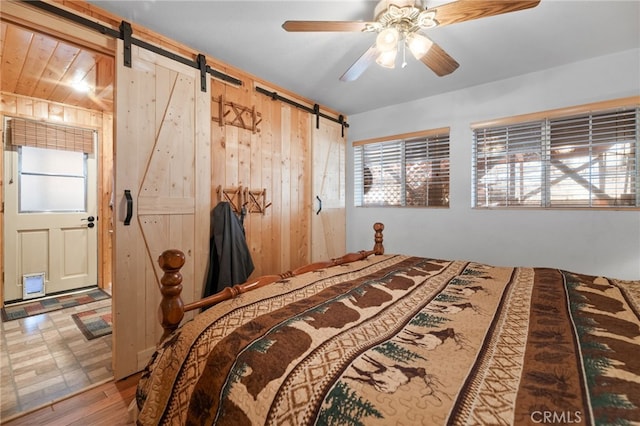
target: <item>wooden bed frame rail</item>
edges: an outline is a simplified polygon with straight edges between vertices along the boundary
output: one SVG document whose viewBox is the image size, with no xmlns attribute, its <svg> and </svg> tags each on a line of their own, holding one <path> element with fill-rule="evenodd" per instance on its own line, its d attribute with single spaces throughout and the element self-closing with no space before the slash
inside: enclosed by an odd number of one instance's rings
<svg viewBox="0 0 640 426">
<path fill-rule="evenodd" d="M 239 295 L 283 279 L 290 278 L 304 273 L 365 259 L 372 254 L 379 255 L 384 254 L 383 235 L 384 225 L 376 222 L 373 227 L 375 234 L 374 238 L 375 242 L 373 250 L 350 253 L 338 258 L 332 259 L 328 261 L 312 263 L 284 273 L 262 276 L 244 283 L 225 288 L 221 291 L 208 297 L 185 305 L 181 299 L 182 283 L 182 276 L 180 270 L 185 262 L 184 253 L 179 250 L 171 249 L 164 251 L 157 260 L 164 273 L 160 281 L 160 291 L 163 297 L 158 310 L 159 320 L 164 330 L 160 343 L 178 327 L 186 312 L 211 306 L 228 299 L 233 299 Z"/>
</svg>

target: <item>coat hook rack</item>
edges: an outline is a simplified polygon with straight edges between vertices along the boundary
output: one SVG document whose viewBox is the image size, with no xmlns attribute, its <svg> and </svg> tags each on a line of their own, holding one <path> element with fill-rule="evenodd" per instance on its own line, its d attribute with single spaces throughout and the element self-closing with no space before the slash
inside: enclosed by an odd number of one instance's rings
<svg viewBox="0 0 640 426">
<path fill-rule="evenodd" d="M 266 209 L 272 205 L 272 202 L 266 203 L 266 188 L 259 190 L 252 190 L 245 188 L 244 194 L 245 204 L 247 205 L 247 209 L 249 213 L 260 213 L 264 215 L 266 211 Z"/>
<path fill-rule="evenodd" d="M 226 125 L 230 125 L 244 129 L 249 130 L 254 134 L 260 132 L 259 124 L 262 122 L 262 114 L 256 110 L 256 106 L 248 107 L 232 102 L 226 100 L 223 93 L 218 97 L 213 97 L 212 101 L 218 104 L 218 108 L 212 110 L 217 112 L 217 116 L 212 116 L 212 120 L 219 123 L 220 128 Z"/>
<path fill-rule="evenodd" d="M 220 184 L 216 190 L 218 202 L 223 202 L 221 201 L 229 202 L 231 206 L 233 211 L 238 214 L 242 214 L 243 198 L 244 193 L 243 191 L 243 187 L 239 186 L 235 188 L 223 188 Z"/>
</svg>

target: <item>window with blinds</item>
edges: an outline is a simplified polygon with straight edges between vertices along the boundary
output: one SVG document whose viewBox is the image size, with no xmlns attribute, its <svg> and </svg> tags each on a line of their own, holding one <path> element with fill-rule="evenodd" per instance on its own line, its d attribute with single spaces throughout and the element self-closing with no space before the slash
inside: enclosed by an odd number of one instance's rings
<svg viewBox="0 0 640 426">
<path fill-rule="evenodd" d="M 576 207 L 584 208 L 609 207 L 640 207 L 640 177 L 639 173 L 640 155 L 640 108 L 635 107 L 609 111 L 585 113 L 577 116 L 546 118 L 529 122 L 474 129 L 473 178 L 473 206 L 478 207 L 536 207 L 553 208 Z"/>
<path fill-rule="evenodd" d="M 354 185 L 356 206 L 412 206 L 449 207 L 449 133 L 441 134 L 363 144 L 354 146 Z"/>
</svg>

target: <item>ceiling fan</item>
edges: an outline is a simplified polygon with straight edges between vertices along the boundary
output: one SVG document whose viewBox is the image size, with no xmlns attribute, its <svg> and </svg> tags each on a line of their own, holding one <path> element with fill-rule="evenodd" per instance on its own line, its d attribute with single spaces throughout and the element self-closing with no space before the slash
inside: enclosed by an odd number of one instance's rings
<svg viewBox="0 0 640 426">
<path fill-rule="evenodd" d="M 352 81 L 357 79 L 374 61 L 387 68 L 394 68 L 398 51 L 402 49 L 403 57 L 407 48 L 415 58 L 423 63 L 439 76 L 448 75 L 458 68 L 459 64 L 439 46 L 424 35 L 422 30 L 488 17 L 535 7 L 541 0 L 460 0 L 430 8 L 423 7 L 422 0 L 380 0 L 374 10 L 374 22 L 356 21 L 287 21 L 281 26 L 288 32 L 378 32 L 375 43 L 362 55 L 351 66 L 340 78 L 341 81 Z M 406 65 L 404 59 L 402 66 Z"/>
</svg>

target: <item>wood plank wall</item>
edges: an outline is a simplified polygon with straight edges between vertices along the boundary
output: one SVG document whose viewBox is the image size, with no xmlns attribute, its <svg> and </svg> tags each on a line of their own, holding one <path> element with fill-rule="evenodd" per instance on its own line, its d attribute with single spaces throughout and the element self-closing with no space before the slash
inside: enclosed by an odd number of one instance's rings
<svg viewBox="0 0 640 426">
<path fill-rule="evenodd" d="M 308 263 L 310 259 L 311 159 L 310 151 L 311 119 L 309 113 L 256 92 L 254 86 L 259 83 L 249 77 L 243 76 L 244 86 L 237 88 L 212 79 L 212 115 L 217 119 L 220 96 L 227 102 L 255 110 L 261 120 L 255 131 L 228 124 L 222 125 L 212 118 L 212 209 L 220 200 L 217 188 L 236 188 L 240 186 L 253 190 L 266 190 L 266 203 L 272 203 L 263 213 L 247 213 L 244 223 L 247 240 L 255 267 L 253 276 L 282 272 Z"/>
<path fill-rule="evenodd" d="M 112 274 L 111 242 L 112 230 L 112 216 L 109 206 L 112 190 L 111 186 L 113 170 L 113 118 L 112 114 L 55 103 L 33 98 L 16 95 L 10 93 L 0 92 L 0 129 L 4 136 L 4 116 L 9 116 L 63 123 L 80 127 L 96 129 L 98 133 L 98 223 L 98 244 L 101 251 L 99 270 L 99 282 L 102 287 L 110 287 Z M 3 195 L 4 187 L 4 176 L 3 172 L 4 156 L 0 162 L 0 199 Z M 0 222 L 0 241 L 4 241 L 3 227 L 4 216 Z M 4 244 L 0 244 L 0 259 L 4 259 L 3 250 Z M 4 277 L 4 262 L 0 262 L 2 269 L 0 276 Z M 4 287 L 4 278 L 0 287 L 0 297 Z"/>
</svg>

